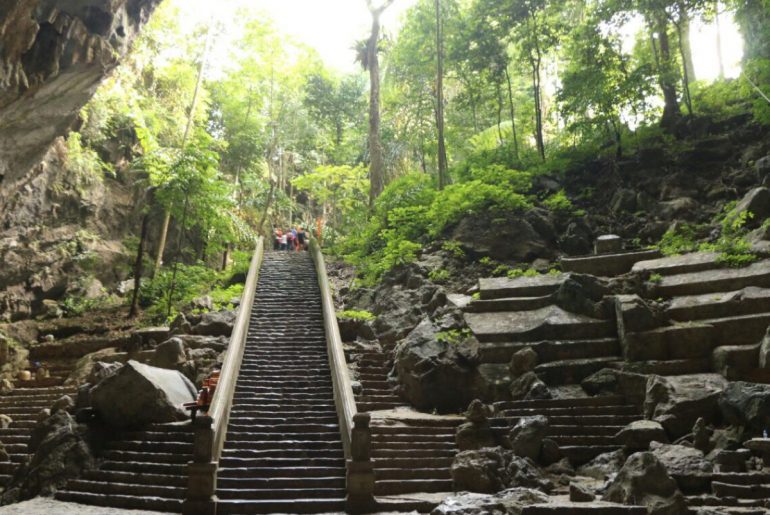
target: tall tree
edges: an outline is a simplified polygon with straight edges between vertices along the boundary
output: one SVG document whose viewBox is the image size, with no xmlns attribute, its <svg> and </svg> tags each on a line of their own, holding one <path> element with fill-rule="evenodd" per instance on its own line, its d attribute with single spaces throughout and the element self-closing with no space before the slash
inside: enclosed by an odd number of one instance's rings
<svg viewBox="0 0 770 515">
<path fill-rule="evenodd" d="M 441 8 L 441 0 L 435 0 L 436 32 L 437 77 L 436 82 L 436 87 L 437 103 L 436 110 L 438 141 L 438 186 L 441 191 L 448 183 L 448 169 L 446 146 L 444 134 L 444 47 Z"/>
<path fill-rule="evenodd" d="M 372 17 L 372 26 L 370 35 L 365 44 L 364 52 L 359 52 L 359 60 L 364 70 L 369 70 L 370 82 L 369 125 L 370 186 L 370 204 L 374 205 L 374 201 L 384 189 L 385 181 L 385 168 L 384 155 L 380 131 L 380 79 L 379 50 L 381 26 L 381 17 L 385 10 L 393 4 L 395 0 L 385 0 L 381 5 L 377 6 L 370 0 L 365 0 Z"/>
</svg>

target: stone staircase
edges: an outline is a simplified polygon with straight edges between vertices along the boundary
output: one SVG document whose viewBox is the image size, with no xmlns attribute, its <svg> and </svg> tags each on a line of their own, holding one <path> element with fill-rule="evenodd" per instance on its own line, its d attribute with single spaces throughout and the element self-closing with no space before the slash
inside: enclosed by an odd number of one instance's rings
<svg viewBox="0 0 770 515">
<path fill-rule="evenodd" d="M 770 497 L 770 473 L 764 472 L 716 472 L 698 478 L 707 482 L 710 493 L 686 496 L 687 504 L 693 512 L 702 507 L 718 509 L 720 513 L 733 514 L 766 514 L 770 512 L 768 501 Z"/>
<path fill-rule="evenodd" d="M 545 415 L 549 422 L 547 437 L 555 441 L 558 445 L 562 456 L 568 458 L 571 464 L 576 467 L 586 463 L 600 454 L 617 450 L 622 447 L 615 440 L 615 434 L 629 423 L 642 418 L 641 407 L 630 403 L 621 396 L 597 396 L 556 399 L 497 402 L 495 406 L 497 414 L 494 420 L 496 426 L 506 430 L 517 423 L 520 418 L 535 415 Z"/>
<path fill-rule="evenodd" d="M 11 459 L 6 462 L 0 462 L 0 484 L 7 484 L 20 465 L 28 457 L 28 443 L 31 436 L 31 432 L 41 411 L 47 408 L 64 395 L 73 396 L 76 392 L 76 388 L 53 386 L 48 387 L 18 388 L 5 395 L 0 396 L 0 414 L 7 415 L 12 419 L 12 423 L 6 428 L 0 428 L 0 441 Z"/>
<path fill-rule="evenodd" d="M 463 421 L 458 417 L 444 417 L 422 416 L 403 418 L 397 412 L 411 410 L 410 405 L 395 394 L 387 378 L 391 366 L 390 359 L 394 348 L 386 348 L 382 351 L 354 351 L 350 357 L 356 364 L 357 377 L 362 386 L 361 391 L 355 395 L 358 412 L 393 412 L 376 414 L 371 420 L 371 453 L 375 476 L 375 495 L 378 499 L 378 504 L 382 510 L 427 512 L 435 507 L 436 502 L 419 499 L 411 494 L 449 492 L 453 490 L 450 468 L 456 451 L 455 437 L 456 427 Z"/>
<path fill-rule="evenodd" d="M 107 443 L 102 456 L 103 460 L 98 469 L 86 472 L 82 478 L 69 481 L 65 488 L 56 493 L 57 500 L 114 508 L 148 510 L 166 512 L 181 512 L 187 484 L 187 465 L 190 460 L 193 444 L 193 432 L 189 422 L 170 424 L 154 424 L 141 431 L 121 433 Z"/>
<path fill-rule="evenodd" d="M 759 343 L 770 325 L 770 260 L 764 260 L 742 268 L 723 268 L 715 254 L 700 253 L 641 262 L 634 265 L 634 270 L 648 272 L 654 278 L 651 298 L 667 303 L 666 313 L 672 320 L 672 325 L 624 336 L 628 342 L 626 353 L 630 362 L 623 367 L 635 371 L 665 375 L 674 375 L 715 371 L 729 378 L 770 383 L 770 372 L 758 368 Z"/>
<path fill-rule="evenodd" d="M 245 352 L 236 387 L 224 448 L 219 464 L 217 495 L 219 499 L 218 513 L 271 513 L 275 512 L 312 513 L 343 511 L 345 507 L 345 461 L 333 394 L 323 321 L 320 293 L 313 264 L 308 253 L 268 252 L 265 256 L 259 279 Z"/>
<path fill-rule="evenodd" d="M 504 376 L 513 353 L 530 346 L 538 355 L 538 364 L 534 371 L 548 386 L 580 383 L 582 379 L 607 366 L 622 359 L 614 318 L 599 319 L 568 312 L 553 303 L 551 296 L 567 278 L 567 274 L 549 275 L 533 277 L 480 279 L 480 298 L 469 303 L 465 308 L 465 318 L 470 328 L 480 342 L 480 358 L 485 367 L 499 370 L 493 375 Z"/>
</svg>

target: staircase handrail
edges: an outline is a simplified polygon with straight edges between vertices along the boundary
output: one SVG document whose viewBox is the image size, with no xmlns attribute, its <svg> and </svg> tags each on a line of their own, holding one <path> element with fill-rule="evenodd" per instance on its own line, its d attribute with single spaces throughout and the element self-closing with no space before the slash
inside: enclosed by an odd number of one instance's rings
<svg viewBox="0 0 770 515">
<path fill-rule="evenodd" d="M 243 357 L 260 270 L 264 254 L 264 237 L 259 237 L 250 265 L 234 326 L 215 392 L 210 405 L 209 414 L 212 420 L 212 428 L 214 432 L 214 446 L 212 458 L 217 461 L 222 449 L 229 419 L 233 396 Z"/>
<path fill-rule="evenodd" d="M 339 329 L 331 289 L 327 275 L 324 258 L 320 246 L 315 238 L 310 239 L 310 252 L 316 268 L 318 282 L 321 293 L 322 307 L 328 354 L 332 377 L 334 395 L 346 461 L 351 459 L 352 434 L 355 425 L 354 418 L 358 413 Z"/>
<path fill-rule="evenodd" d="M 187 498 L 182 511 L 186 514 L 210 513 L 211 506 L 216 503 L 216 478 L 219 460 L 224 443 L 236 384 L 241 367 L 260 270 L 264 255 L 264 238 L 259 236 L 250 265 L 234 326 L 217 385 L 207 413 L 197 417 L 195 426 L 195 436 L 192 459 L 189 470 Z"/>
</svg>

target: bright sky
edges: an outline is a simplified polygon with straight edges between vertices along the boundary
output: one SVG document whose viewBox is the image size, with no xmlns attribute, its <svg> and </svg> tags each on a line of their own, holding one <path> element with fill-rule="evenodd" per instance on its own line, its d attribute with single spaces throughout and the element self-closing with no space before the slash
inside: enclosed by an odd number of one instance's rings
<svg viewBox="0 0 770 515">
<path fill-rule="evenodd" d="M 344 72 L 351 72 L 360 69 L 354 61 L 353 43 L 367 36 L 370 29 L 371 19 L 365 0 L 217 0 L 170 0 L 178 3 L 182 8 L 183 17 L 182 24 L 191 27 L 213 16 L 227 22 L 232 20 L 235 12 L 240 8 L 245 7 L 254 12 L 264 12 L 272 19 L 277 29 L 316 49 L 329 66 Z M 696 20 L 691 26 L 691 43 L 697 78 L 711 80 L 718 77 L 716 30 L 714 23 L 706 24 Z M 740 73 L 740 62 L 743 52 L 742 38 L 734 21 L 728 13 L 720 17 L 722 36 L 722 49 L 727 77 L 737 77 Z M 383 17 L 384 30 L 392 35 L 397 33 L 403 13 L 418 0 L 396 0 Z M 630 48 L 633 44 L 633 35 L 642 25 L 638 20 L 628 23 L 625 39 Z M 222 48 L 212 60 L 215 68 L 217 61 L 221 64 L 226 54 Z M 230 33 L 230 37 L 237 37 L 236 33 Z M 383 0 L 374 0 L 377 4 Z"/>
<path fill-rule="evenodd" d="M 182 5 L 186 23 L 194 24 L 203 21 L 212 14 L 226 21 L 231 20 L 238 8 L 245 7 L 254 12 L 264 12 L 272 19 L 277 29 L 316 49 L 329 66 L 345 72 L 357 71 L 360 67 L 355 61 L 355 54 L 352 49 L 355 42 L 368 36 L 371 25 L 371 16 L 367 8 L 365 0 L 219 0 L 215 2 L 208 0 L 174 0 Z M 418 0 L 396 0 L 383 16 L 383 26 L 385 31 L 392 34 L 397 32 L 402 14 Z M 376 5 L 382 0 L 375 0 Z"/>
</svg>

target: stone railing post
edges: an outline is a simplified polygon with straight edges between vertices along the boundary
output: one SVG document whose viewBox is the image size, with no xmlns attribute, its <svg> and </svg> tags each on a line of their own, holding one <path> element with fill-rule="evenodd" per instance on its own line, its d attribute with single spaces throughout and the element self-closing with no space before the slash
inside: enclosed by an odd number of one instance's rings
<svg viewBox="0 0 770 515">
<path fill-rule="evenodd" d="M 356 413 L 353 418 L 354 426 L 351 433 L 351 456 L 347 463 L 347 512 L 352 513 L 365 513 L 373 511 L 376 506 L 374 494 L 375 479 L 373 465 L 370 455 L 371 442 L 370 419 L 369 413 Z"/>
<path fill-rule="evenodd" d="M 215 515 L 217 502 L 216 493 L 217 463 L 212 458 L 214 443 L 214 432 L 212 426 L 212 418 L 205 415 L 199 415 L 194 422 L 194 436 L 193 459 L 188 465 L 188 479 L 187 492 L 182 511 L 184 515 Z"/>
</svg>

